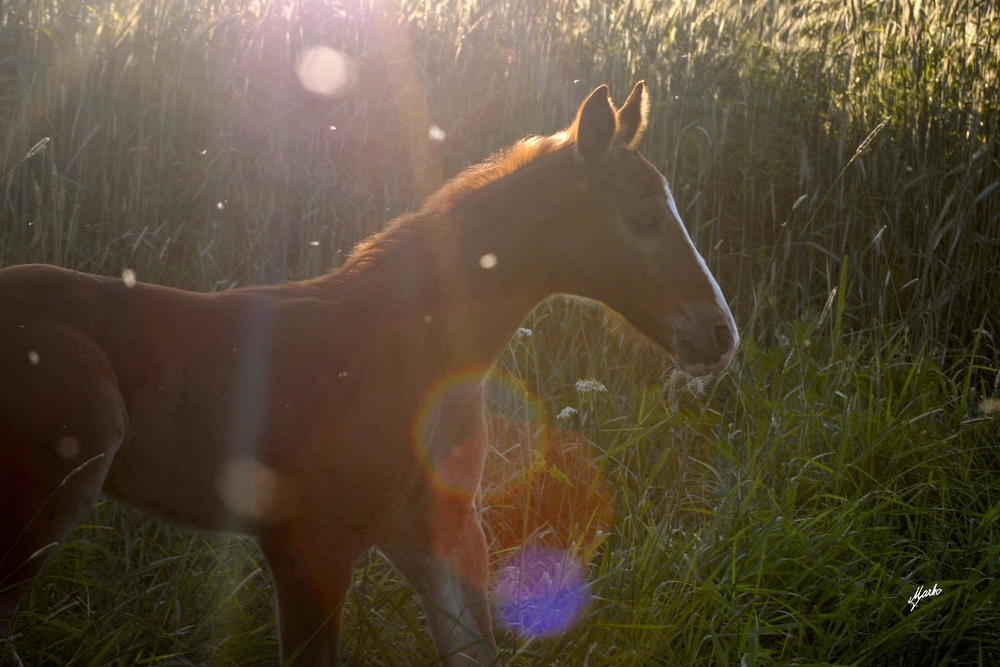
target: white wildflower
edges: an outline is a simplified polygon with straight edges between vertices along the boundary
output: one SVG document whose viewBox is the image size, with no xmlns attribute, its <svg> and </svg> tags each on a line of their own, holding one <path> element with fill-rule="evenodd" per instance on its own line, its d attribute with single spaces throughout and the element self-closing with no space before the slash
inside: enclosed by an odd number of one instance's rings
<svg viewBox="0 0 1000 667">
<path fill-rule="evenodd" d="M 990 416 L 1000 414 L 1000 398 L 986 397 L 981 400 L 980 407 L 985 416 Z"/>
<path fill-rule="evenodd" d="M 578 392 L 582 394 L 587 393 L 593 393 L 606 392 L 608 391 L 602 383 L 596 380 L 590 379 L 586 379 L 582 380 L 578 380 L 575 385 Z"/>
<path fill-rule="evenodd" d="M 557 416 L 557 419 L 562 420 L 569 419 L 572 415 L 577 413 L 578 411 L 574 408 L 567 406 L 560 411 Z"/>
<path fill-rule="evenodd" d="M 515 336 L 520 339 L 523 338 L 530 338 L 533 334 L 533 330 L 523 327 L 521 327 L 516 330 Z"/>
</svg>

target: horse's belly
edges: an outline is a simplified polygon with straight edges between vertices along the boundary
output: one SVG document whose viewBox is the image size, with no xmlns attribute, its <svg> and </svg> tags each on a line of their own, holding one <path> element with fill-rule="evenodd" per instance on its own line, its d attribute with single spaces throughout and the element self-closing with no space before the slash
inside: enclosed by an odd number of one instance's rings
<svg viewBox="0 0 1000 667">
<path fill-rule="evenodd" d="M 246 518 L 228 506 L 220 490 L 225 463 L 204 441 L 198 449 L 178 439 L 158 438 L 148 441 L 133 436 L 117 454 L 104 484 L 104 491 L 146 512 L 162 518 L 203 529 L 245 531 L 252 525 Z"/>
<path fill-rule="evenodd" d="M 234 439 L 225 435 L 233 428 L 188 428 L 189 420 L 157 420 L 153 411 L 136 411 L 130 438 L 117 453 L 103 490 L 150 514 L 198 528 L 259 534 L 263 530 L 284 524 L 305 523 L 316 529 L 348 530 L 358 536 L 374 534 L 405 486 L 402 482 L 411 466 L 401 465 L 401 457 L 386 440 L 367 440 L 360 429 L 317 429 L 323 436 L 302 439 L 293 431 L 280 436 Z"/>
</svg>

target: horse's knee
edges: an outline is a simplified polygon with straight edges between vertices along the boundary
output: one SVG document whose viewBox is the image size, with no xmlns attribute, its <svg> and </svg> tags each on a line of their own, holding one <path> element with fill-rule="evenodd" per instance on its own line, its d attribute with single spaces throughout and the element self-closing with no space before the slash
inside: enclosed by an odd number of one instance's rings
<svg viewBox="0 0 1000 667">
<path fill-rule="evenodd" d="M 478 513 L 474 505 L 469 502 L 452 502 L 444 501 L 436 503 L 432 511 L 430 543 L 431 551 L 441 563 L 460 576 L 464 581 L 478 590 L 485 591 L 488 583 L 488 549 L 485 535 L 481 526 Z"/>
</svg>

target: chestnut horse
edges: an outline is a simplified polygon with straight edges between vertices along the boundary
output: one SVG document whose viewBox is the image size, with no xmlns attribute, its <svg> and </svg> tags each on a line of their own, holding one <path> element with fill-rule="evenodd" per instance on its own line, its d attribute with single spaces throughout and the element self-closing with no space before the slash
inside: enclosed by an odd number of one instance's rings
<svg viewBox="0 0 1000 667">
<path fill-rule="evenodd" d="M 341 613 L 357 557 L 376 544 L 415 588 L 422 601 L 436 647 L 445 665 L 486 665 L 497 661 L 487 594 L 487 545 L 474 503 L 487 451 L 482 380 L 504 346 L 539 300 L 563 292 L 603 302 L 668 351 L 684 371 L 699 375 L 727 366 L 740 341 L 722 293 L 686 232 L 664 177 L 634 149 L 646 124 L 647 98 L 641 81 L 617 112 L 604 85 L 587 97 L 570 128 L 552 136 L 528 138 L 485 164 L 469 168 L 428 199 L 419 211 L 396 220 L 357 249 L 343 266 L 318 279 L 203 295 L 39 265 L 0 269 L 0 664 L 20 666 L 11 638 L 15 613 L 28 588 L 54 550 L 89 513 L 102 491 L 156 516 L 206 530 L 239 531 L 257 536 L 275 581 L 282 662 L 300 665 L 336 665 Z M 441 392 L 442 380 L 466 378 Z"/>
</svg>

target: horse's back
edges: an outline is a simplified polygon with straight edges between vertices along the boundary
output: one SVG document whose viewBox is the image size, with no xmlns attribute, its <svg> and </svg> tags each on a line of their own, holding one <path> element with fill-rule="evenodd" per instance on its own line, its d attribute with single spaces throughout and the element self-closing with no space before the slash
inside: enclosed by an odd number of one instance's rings
<svg viewBox="0 0 1000 667">
<path fill-rule="evenodd" d="M 8 335 L 10 331 L 22 330 L 30 324 L 42 320 L 50 320 L 63 322 L 91 333 L 103 310 L 100 297 L 100 291 L 106 289 L 113 280 L 47 265 L 21 265 L 0 269 L 0 335 Z"/>
</svg>

